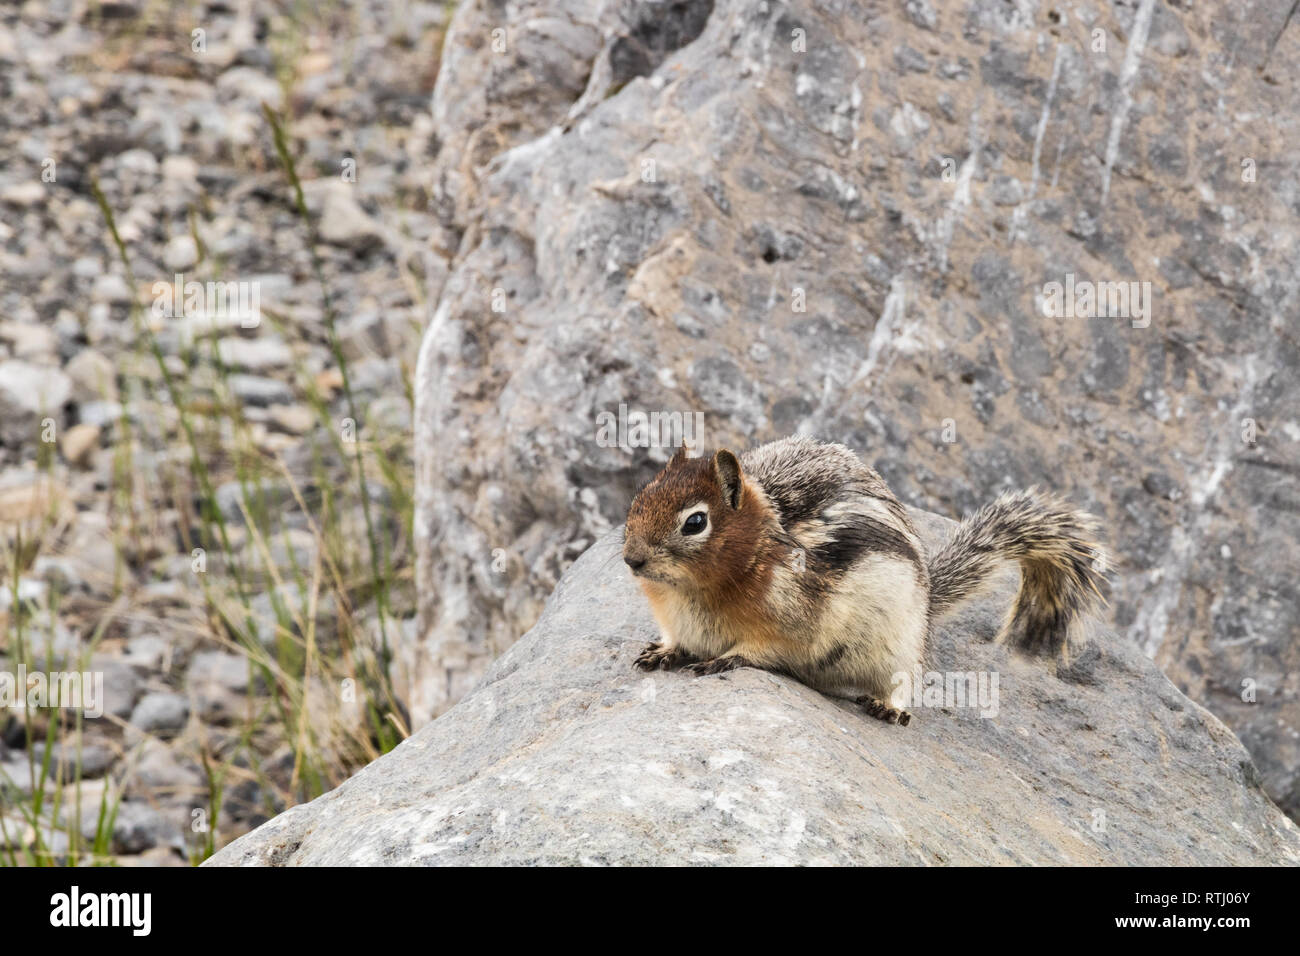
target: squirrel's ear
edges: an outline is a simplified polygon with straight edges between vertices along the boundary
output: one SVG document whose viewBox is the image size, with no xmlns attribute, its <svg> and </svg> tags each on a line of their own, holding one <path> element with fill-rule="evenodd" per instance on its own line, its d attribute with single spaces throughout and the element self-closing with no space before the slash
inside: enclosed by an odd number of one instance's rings
<svg viewBox="0 0 1300 956">
<path fill-rule="evenodd" d="M 670 468 L 686 461 L 688 457 L 686 445 L 682 444 L 677 447 L 668 464 Z"/>
<path fill-rule="evenodd" d="M 715 454 L 713 461 L 715 475 L 718 481 L 722 494 L 723 499 L 734 509 L 738 509 L 740 505 L 741 493 L 741 469 L 739 461 L 733 453 L 723 448 Z"/>
</svg>

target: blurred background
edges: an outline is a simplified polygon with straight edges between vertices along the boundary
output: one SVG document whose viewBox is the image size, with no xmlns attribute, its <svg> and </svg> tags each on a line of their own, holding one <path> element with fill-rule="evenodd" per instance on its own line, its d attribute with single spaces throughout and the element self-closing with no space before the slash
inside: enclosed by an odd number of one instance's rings
<svg viewBox="0 0 1300 956">
<path fill-rule="evenodd" d="M 104 716 L 20 706 L 0 710 L 0 861 L 10 864 L 100 862 L 188 863 L 285 807 L 328 790 L 408 732 L 390 681 L 383 634 L 411 627 L 411 392 L 416 348 L 427 317 L 424 274 L 431 220 L 426 197 L 434 151 L 429 102 L 450 9 L 442 4 L 62 3 L 7 4 L 0 12 L 0 303 L 0 568 L 0 671 L 86 671 L 103 674 Z M 240 284 L 254 316 L 232 309 Z"/>
</svg>

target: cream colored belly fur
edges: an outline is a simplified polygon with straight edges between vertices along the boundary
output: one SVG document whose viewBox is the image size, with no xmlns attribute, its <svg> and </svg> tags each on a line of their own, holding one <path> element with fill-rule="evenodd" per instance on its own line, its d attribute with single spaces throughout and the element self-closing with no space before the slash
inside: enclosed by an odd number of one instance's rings
<svg viewBox="0 0 1300 956">
<path fill-rule="evenodd" d="M 837 589 L 822 599 L 812 614 L 795 605 L 766 607 L 763 617 L 770 627 L 759 629 L 714 616 L 690 599 L 651 595 L 651 604 L 666 645 L 676 647 L 698 659 L 711 659 L 735 652 L 762 666 L 789 672 L 803 682 L 822 690 L 861 690 L 884 699 L 897 683 L 893 675 L 904 672 L 918 680 L 928 625 L 928 596 L 911 562 L 889 554 L 865 555 L 840 581 Z M 847 649 L 834 665 L 823 670 L 813 667 L 841 646 Z M 791 595 L 795 590 L 778 580 L 770 593 Z M 783 568 L 779 576 L 799 574 L 796 570 Z"/>
</svg>

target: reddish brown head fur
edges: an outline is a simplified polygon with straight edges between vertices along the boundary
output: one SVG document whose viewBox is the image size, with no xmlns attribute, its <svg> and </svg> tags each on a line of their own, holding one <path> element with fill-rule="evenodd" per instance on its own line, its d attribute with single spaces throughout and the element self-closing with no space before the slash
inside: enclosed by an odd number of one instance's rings
<svg viewBox="0 0 1300 956">
<path fill-rule="evenodd" d="M 635 496 L 626 523 L 624 559 L 642 581 L 705 592 L 705 596 L 722 599 L 735 589 L 755 586 L 755 564 L 763 549 L 765 528 L 771 513 L 764 498 L 744 476 L 737 457 L 725 449 L 710 457 L 690 459 L 680 449 L 667 466 Z M 706 522 L 699 528 L 699 519 L 687 520 L 702 512 Z"/>
</svg>

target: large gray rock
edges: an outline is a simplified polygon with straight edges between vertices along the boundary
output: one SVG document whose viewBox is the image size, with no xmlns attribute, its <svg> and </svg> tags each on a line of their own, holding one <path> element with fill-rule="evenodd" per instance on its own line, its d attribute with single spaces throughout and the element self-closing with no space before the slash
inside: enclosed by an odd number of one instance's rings
<svg viewBox="0 0 1300 956">
<path fill-rule="evenodd" d="M 968 708 L 918 708 L 909 727 L 889 726 L 781 676 L 748 669 L 709 679 L 634 670 L 632 659 L 657 634 L 644 601 L 620 560 L 620 538 L 611 533 L 589 550 L 565 576 L 537 626 L 492 666 L 479 686 L 454 708 L 329 794 L 282 814 L 214 855 L 211 865 L 595 864 L 1245 864 L 1300 863 L 1300 830 L 1272 804 L 1246 751 L 1221 721 L 1177 691 L 1150 660 L 1108 632 L 1054 676 L 1046 664 L 989 642 L 1017 583 L 1014 575 L 936 634 L 932 663 L 936 670 L 985 672 L 999 677 L 996 717 Z M 942 540 L 947 521 L 917 512 L 928 548 Z"/>
<path fill-rule="evenodd" d="M 422 657 L 411 703 L 416 721 L 444 710 L 533 622 L 564 567 L 622 517 L 632 492 L 668 454 L 597 443 L 600 412 L 702 412 L 707 445 L 747 445 L 799 430 L 855 447 L 909 503 L 955 516 L 1008 488 L 1044 483 L 1103 515 L 1125 571 L 1112 599 L 1117 630 L 1241 733 L 1277 801 L 1300 810 L 1300 462 L 1300 273 L 1300 163 L 1299 28 L 1286 26 L 1293 0 L 1182 5 L 1148 0 L 1062 4 L 992 0 L 847 3 L 753 0 L 468 0 L 458 5 L 433 101 L 441 171 L 434 187 L 449 272 L 423 346 L 417 386 L 417 577 Z M 1079 282 L 1150 282 L 1150 315 L 1125 318 L 1044 318 L 1045 284 Z"/>
</svg>

